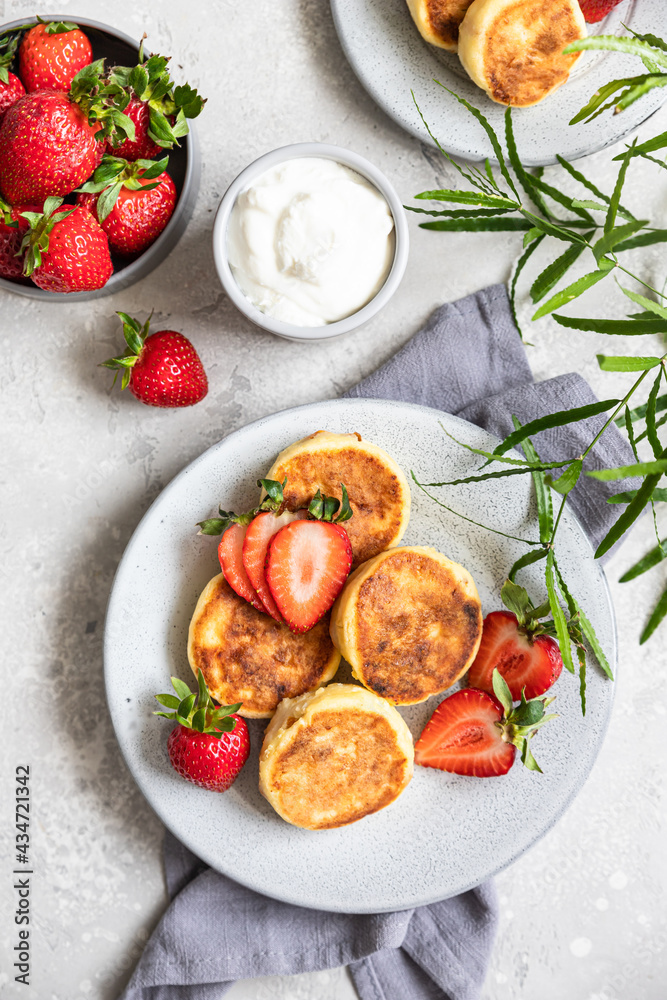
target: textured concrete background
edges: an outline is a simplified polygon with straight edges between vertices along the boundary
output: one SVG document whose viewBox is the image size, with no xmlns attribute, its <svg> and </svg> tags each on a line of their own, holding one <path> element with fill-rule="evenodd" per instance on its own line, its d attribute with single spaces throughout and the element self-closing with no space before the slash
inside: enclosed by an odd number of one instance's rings
<svg viewBox="0 0 667 1000">
<path fill-rule="evenodd" d="M 162 488 L 188 461 L 235 428 L 283 407 L 336 396 L 378 366 L 415 332 L 434 306 L 506 278 L 521 246 L 515 234 L 449 236 L 421 231 L 411 216 L 412 249 L 406 277 L 390 307 L 358 335 L 325 345 L 300 346 L 257 332 L 234 311 L 216 280 L 209 246 L 213 214 L 228 183 L 253 157 L 281 144 L 310 139 L 336 142 L 369 157 L 388 175 L 405 201 L 421 189 L 455 185 L 455 173 L 435 154 L 398 130 L 364 94 L 342 55 L 325 0 L 215 0 L 195 6 L 165 0 L 158 11 L 123 0 L 110 7 L 94 0 L 46 0 L 39 12 L 98 17 L 138 38 L 146 30 L 152 50 L 173 54 L 176 77 L 182 73 L 210 99 L 198 125 L 204 156 L 202 186 L 195 215 L 182 242 L 162 267 L 125 293 L 88 304 L 39 305 L 10 294 L 0 295 L 3 485 L 2 557 L 2 639 L 5 649 L 0 898 L 4 915 L 13 910 L 13 776 L 16 763 L 30 763 L 33 776 L 33 984 L 29 989 L 13 984 L 14 925 L 6 915 L 0 924 L 2 996 L 62 1000 L 114 1000 L 166 904 L 159 850 L 163 833 L 122 763 L 107 714 L 103 689 L 101 645 L 104 610 L 116 564 L 139 518 Z M 665 871 L 663 794 L 665 753 L 665 631 L 640 650 L 637 637 L 667 575 L 661 567 L 632 585 L 616 585 L 619 574 L 651 545 L 651 526 L 646 518 L 608 569 L 619 618 L 620 666 L 614 715 L 600 758 L 585 789 L 556 828 L 497 881 L 502 901 L 500 931 L 483 994 L 484 1000 L 663 999 L 667 972 L 664 914 Z M 109 373 L 95 366 L 121 346 L 117 308 L 143 318 L 155 308 L 154 328 L 176 328 L 194 340 L 210 376 L 210 393 L 202 405 L 179 412 L 152 410 L 110 388 Z M 538 379 L 577 368 L 605 398 L 622 392 L 628 378 L 598 372 L 595 352 L 653 354 L 660 346 L 649 337 L 619 343 L 562 329 L 547 320 L 530 328 L 529 360 Z M 342 1000 L 355 996 L 345 969 L 311 975 L 239 983 L 227 995 L 234 1000 Z M 667 184 L 660 169 L 644 162 L 632 170 L 627 202 L 635 212 L 650 212 L 656 226 L 665 226 Z M 637 264 L 650 282 L 664 282 L 667 269 L 663 250 L 638 253 Z M 584 164 L 597 183 L 610 192 L 616 168 L 606 151 Z M 624 313 L 624 300 L 608 281 L 586 308 Z M 0 0 L 0 23 L 35 13 L 29 0 Z M 667 112 L 641 130 L 645 138 L 667 128 Z"/>
</svg>

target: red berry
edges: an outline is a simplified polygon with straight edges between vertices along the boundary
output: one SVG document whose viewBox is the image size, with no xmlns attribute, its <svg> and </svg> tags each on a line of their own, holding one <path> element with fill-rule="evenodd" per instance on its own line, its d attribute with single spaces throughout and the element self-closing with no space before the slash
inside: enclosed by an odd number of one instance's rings
<svg viewBox="0 0 667 1000">
<path fill-rule="evenodd" d="M 415 745 L 415 762 L 423 766 L 436 768 L 457 774 L 481 777 L 499 776 L 508 772 L 514 761 L 517 747 L 503 740 L 502 729 L 496 724 L 502 721 L 503 711 L 494 698 L 481 691 L 467 688 L 455 692 L 440 703 Z"/>
<path fill-rule="evenodd" d="M 222 734 L 219 738 L 209 733 L 202 733 L 179 724 L 172 731 L 168 739 L 168 752 L 171 763 L 178 773 L 187 780 L 203 788 L 213 791 L 224 792 L 232 785 L 248 757 L 250 745 L 247 725 L 244 719 L 234 713 L 228 718 L 235 719 L 236 725 L 232 732 Z"/>
<path fill-rule="evenodd" d="M 352 549 L 346 530 L 339 525 L 320 521 L 296 520 L 277 531 L 270 542 L 266 559 L 265 574 L 270 592 L 285 623 L 295 632 L 304 632 L 313 627 L 333 604 L 344 585 L 352 564 Z"/>
<path fill-rule="evenodd" d="M 110 246 L 113 251 L 122 255 L 135 255 L 142 252 L 153 243 L 166 226 L 173 213 L 177 197 L 177 193 L 173 180 L 166 172 L 153 180 L 137 179 L 141 185 L 158 184 L 150 190 L 133 190 L 127 187 L 122 187 L 115 203 L 109 214 L 100 223 L 108 237 Z M 78 194 L 76 204 L 85 205 L 95 216 L 99 194 Z"/>
<path fill-rule="evenodd" d="M 581 10 L 587 23 L 594 23 L 603 20 L 611 10 L 619 4 L 622 0 L 579 0 Z"/>
<path fill-rule="evenodd" d="M 123 112 L 130 118 L 135 126 L 135 140 L 127 139 L 115 147 L 107 141 L 107 152 L 114 156 L 133 161 L 140 159 L 156 160 L 164 155 L 164 150 L 148 136 L 148 131 L 150 120 L 150 106 L 145 102 L 133 97 Z"/>
<path fill-rule="evenodd" d="M 14 74 L 8 71 L 8 84 L 0 80 L 0 122 L 4 116 L 5 112 L 25 94 L 25 89 L 20 79 Z"/>
<path fill-rule="evenodd" d="M 40 23 L 31 28 L 24 36 L 19 49 L 19 72 L 28 92 L 53 89 L 68 91 L 75 76 L 85 66 L 92 62 L 92 48 L 86 35 L 78 29 L 59 32 L 49 31 L 54 26 Z"/>
<path fill-rule="evenodd" d="M 227 582 L 236 593 L 254 606 L 258 611 L 266 612 L 265 607 L 251 583 L 243 563 L 243 546 L 246 533 L 246 526 L 234 522 L 223 533 L 218 548 L 218 556 L 221 568 Z"/>
<path fill-rule="evenodd" d="M 274 535 L 292 521 L 305 519 L 308 511 L 304 510 L 293 513 L 285 510 L 280 516 L 272 512 L 261 513 L 255 516 L 246 529 L 243 545 L 242 559 L 247 575 L 261 602 L 265 611 L 277 621 L 282 622 L 282 618 L 267 583 L 265 575 L 265 565 L 269 544 Z"/>
<path fill-rule="evenodd" d="M 28 94 L 12 105 L 6 112 L 0 125 L 0 190 L 11 204 L 22 202 L 43 203 L 48 196 L 63 196 L 71 192 L 91 175 L 98 163 L 101 145 L 95 137 L 98 125 L 89 125 L 86 116 L 77 104 L 70 102 L 66 93 L 50 90 Z"/>
<path fill-rule="evenodd" d="M 520 700 L 523 688 L 527 700 L 537 697 L 549 689 L 561 674 L 563 664 L 559 646 L 553 638 L 545 634 L 531 635 L 527 629 L 519 627 L 516 615 L 504 610 L 489 613 L 484 620 L 481 643 L 476 657 L 469 671 L 468 682 L 470 687 L 493 693 L 492 674 L 496 667 L 507 683 L 514 701 Z"/>
<path fill-rule="evenodd" d="M 145 404 L 160 407 L 175 407 L 192 405 L 203 399 L 208 390 L 207 378 L 199 356 L 189 340 L 177 332 L 166 330 L 154 333 L 147 338 L 138 360 L 132 369 L 129 387 L 134 396 Z"/>
<path fill-rule="evenodd" d="M 46 291 L 66 293 L 94 290 L 104 286 L 113 272 L 107 237 L 93 216 L 84 208 L 76 207 L 63 218 L 59 218 L 68 208 L 64 207 L 54 212 L 53 217 L 56 221 L 49 235 L 48 249 L 42 251 L 42 263 L 35 268 L 31 276 L 36 285 Z"/>
<path fill-rule="evenodd" d="M 206 396 L 208 389 L 207 378 L 199 356 L 190 341 L 178 332 L 167 330 L 157 332 L 149 336 L 150 317 L 143 325 L 125 313 L 119 312 L 129 353 L 103 362 L 101 366 L 123 371 L 122 389 L 129 385 L 133 395 L 145 404 L 161 407 L 176 407 L 193 405 Z"/>
<path fill-rule="evenodd" d="M 28 222 L 20 213 L 25 212 L 41 212 L 41 207 L 23 205 L 12 208 L 10 213 L 11 219 L 18 224 L 17 229 L 9 225 L 0 218 L 0 277 L 21 282 L 27 281 L 23 276 L 24 258 L 21 252 L 21 245 L 28 228 Z"/>
</svg>

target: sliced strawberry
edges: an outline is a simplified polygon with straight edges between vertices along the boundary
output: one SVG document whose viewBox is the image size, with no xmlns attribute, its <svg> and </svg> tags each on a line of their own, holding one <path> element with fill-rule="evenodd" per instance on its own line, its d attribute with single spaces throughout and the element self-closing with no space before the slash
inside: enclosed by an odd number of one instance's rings
<svg viewBox="0 0 667 1000">
<path fill-rule="evenodd" d="M 267 552 L 271 538 L 286 525 L 295 520 L 305 519 L 308 515 L 307 509 L 295 512 L 286 511 L 279 515 L 272 512 L 261 513 L 255 516 L 246 529 L 243 544 L 243 565 L 250 583 L 263 605 L 263 609 L 277 621 L 282 622 L 282 618 L 266 582 L 264 570 Z"/>
<path fill-rule="evenodd" d="M 498 669 L 508 685 L 513 701 L 519 701 L 523 688 L 527 699 L 535 698 L 549 689 L 561 674 L 563 664 L 559 646 L 551 636 L 543 634 L 532 635 L 529 628 L 520 626 L 516 615 L 508 611 L 493 611 L 484 619 L 482 639 L 476 658 L 469 671 L 468 682 L 470 687 L 493 693 L 492 677 L 494 668 Z"/>
<path fill-rule="evenodd" d="M 491 777 L 508 773 L 514 761 L 517 747 L 503 740 L 502 732 L 498 725 L 503 717 L 503 712 L 496 700 L 484 692 L 468 688 L 454 692 L 439 705 L 415 745 L 415 762 L 421 765 L 459 774 L 480 777 Z"/>
<path fill-rule="evenodd" d="M 265 576 L 272 596 L 282 616 L 292 631 L 305 632 L 314 626 L 332 605 L 345 583 L 352 564 L 352 550 L 348 535 L 344 528 L 332 522 L 297 520 L 280 529 L 270 541 L 265 566 Z"/>
<path fill-rule="evenodd" d="M 263 612 L 266 610 L 249 579 L 244 567 L 242 554 L 245 535 L 247 530 L 245 525 L 233 523 L 223 532 L 218 548 L 218 556 L 223 574 L 228 583 L 236 593 L 250 603 L 258 610 Z"/>
</svg>

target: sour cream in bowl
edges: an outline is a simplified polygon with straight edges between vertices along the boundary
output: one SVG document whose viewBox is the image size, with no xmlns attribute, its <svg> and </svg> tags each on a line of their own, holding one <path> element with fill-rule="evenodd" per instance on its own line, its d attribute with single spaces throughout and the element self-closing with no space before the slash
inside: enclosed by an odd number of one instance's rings
<svg viewBox="0 0 667 1000">
<path fill-rule="evenodd" d="M 404 209 L 389 182 L 370 162 L 352 152 L 326 144 L 308 143 L 280 148 L 256 160 L 237 177 L 224 196 L 216 217 L 213 238 L 215 263 L 224 289 L 241 312 L 259 327 L 292 340 L 324 340 L 355 330 L 378 312 L 398 287 L 407 263 L 408 235 Z"/>
</svg>

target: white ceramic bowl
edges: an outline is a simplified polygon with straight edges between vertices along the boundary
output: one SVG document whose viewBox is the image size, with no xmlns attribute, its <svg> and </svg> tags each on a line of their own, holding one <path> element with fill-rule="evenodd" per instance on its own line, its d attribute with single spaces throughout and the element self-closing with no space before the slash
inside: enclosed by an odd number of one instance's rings
<svg viewBox="0 0 667 1000">
<path fill-rule="evenodd" d="M 330 144 L 310 142 L 291 145 L 276 149 L 260 157 L 244 169 L 230 185 L 222 199 L 216 215 L 213 232 L 213 250 L 216 267 L 223 288 L 238 310 L 258 327 L 284 338 L 296 341 L 324 341 L 356 330 L 371 319 L 385 306 L 399 286 L 407 264 L 409 245 L 408 227 L 404 209 L 394 189 L 385 176 L 370 162 L 356 153 Z M 393 262 L 383 286 L 367 304 L 351 315 L 333 323 L 311 327 L 299 326 L 272 318 L 261 311 L 244 295 L 234 277 L 228 261 L 227 248 L 227 228 L 231 212 L 238 196 L 256 179 L 268 170 L 287 160 L 303 157 L 317 157 L 335 160 L 360 174 L 376 187 L 386 200 L 394 220 L 395 245 Z"/>
</svg>

